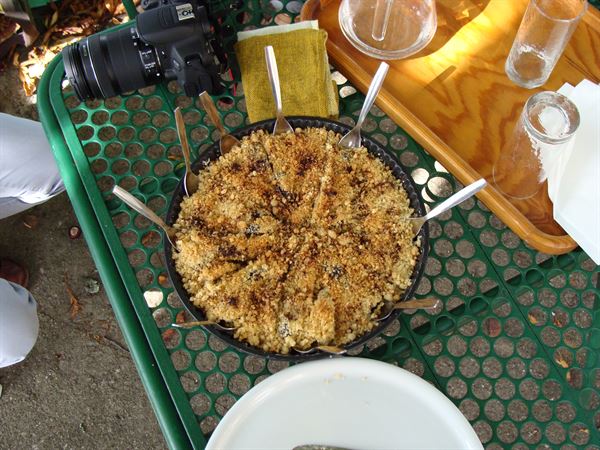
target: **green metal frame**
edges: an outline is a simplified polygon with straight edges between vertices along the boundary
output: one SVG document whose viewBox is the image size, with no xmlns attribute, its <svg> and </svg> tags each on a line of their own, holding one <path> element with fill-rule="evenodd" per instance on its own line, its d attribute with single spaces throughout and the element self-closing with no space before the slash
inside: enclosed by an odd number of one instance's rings
<svg viewBox="0 0 600 450">
<path fill-rule="evenodd" d="M 152 325 L 156 334 L 154 322 L 148 312 L 137 310 L 129 300 L 129 291 L 133 288 L 139 289 L 135 278 L 131 279 L 131 274 L 122 277 L 115 264 L 104 233 L 99 223 L 83 180 L 76 159 L 72 154 L 64 138 L 56 130 L 67 128 L 65 136 L 69 137 L 69 127 L 73 133 L 72 124 L 59 123 L 56 117 L 68 117 L 66 110 L 56 112 L 55 107 L 63 102 L 51 103 L 61 91 L 60 86 L 64 72 L 61 56 L 57 56 L 47 68 L 38 88 L 38 108 L 42 122 L 61 172 L 62 177 L 92 256 L 95 262 L 112 307 L 129 349 L 169 447 L 174 449 L 197 448 L 205 444 L 205 439 L 196 423 L 190 423 L 191 411 L 184 417 L 180 417 L 173 400 L 184 393 L 169 391 L 168 386 L 178 385 L 167 381 L 178 381 L 176 374 L 169 372 L 169 367 L 159 367 L 155 353 L 148 344 L 148 335 L 144 329 L 144 323 Z M 104 204 L 101 198 L 96 206 Z"/>
</svg>

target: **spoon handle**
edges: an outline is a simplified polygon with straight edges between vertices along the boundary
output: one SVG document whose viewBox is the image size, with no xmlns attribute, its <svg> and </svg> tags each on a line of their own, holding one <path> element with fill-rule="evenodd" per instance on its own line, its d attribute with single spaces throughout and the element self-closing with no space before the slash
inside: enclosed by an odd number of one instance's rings
<svg viewBox="0 0 600 450">
<path fill-rule="evenodd" d="M 130 193 L 124 189 L 117 185 L 113 189 L 112 193 L 120 199 L 130 207 L 150 220 L 163 229 L 169 235 L 169 228 L 163 220 L 153 211 Z"/>
<path fill-rule="evenodd" d="M 179 323 L 175 323 L 171 324 L 172 327 L 186 329 L 193 328 L 199 326 L 215 325 L 217 323 L 216 322 L 208 320 L 204 320 L 202 321 L 198 321 Z"/>
<path fill-rule="evenodd" d="M 175 113 L 176 126 L 178 134 L 182 149 L 183 154 L 187 173 L 192 173 L 191 168 L 191 153 L 185 127 L 184 119 L 183 118 L 180 107 L 176 107 L 174 114 Z"/>
<path fill-rule="evenodd" d="M 199 95 L 200 100 L 205 111 L 213 124 L 219 131 L 221 136 L 227 134 L 222 123 L 221 118 L 217 110 L 213 100 L 211 96 L 205 91 Z"/>
<path fill-rule="evenodd" d="M 382 62 L 379 67 L 370 85 L 367 93 L 365 99 L 364 103 L 360 112 L 356 125 L 357 128 L 360 128 L 373 104 L 382 85 L 387 73 L 389 66 L 386 62 Z"/>
<path fill-rule="evenodd" d="M 264 48 L 268 75 L 272 91 L 275 102 L 277 114 L 282 113 L 282 103 L 279 78 L 277 65 L 275 56 L 274 51 L 272 46 L 267 46 Z"/>
<path fill-rule="evenodd" d="M 461 203 L 475 194 L 487 185 L 486 180 L 482 178 L 460 190 L 438 205 L 423 217 L 424 221 L 431 219 Z"/>
<path fill-rule="evenodd" d="M 441 301 L 436 298 L 425 298 L 423 299 L 413 299 L 405 301 L 400 302 L 394 305 L 394 309 L 417 309 L 432 308 L 436 306 Z"/>
</svg>

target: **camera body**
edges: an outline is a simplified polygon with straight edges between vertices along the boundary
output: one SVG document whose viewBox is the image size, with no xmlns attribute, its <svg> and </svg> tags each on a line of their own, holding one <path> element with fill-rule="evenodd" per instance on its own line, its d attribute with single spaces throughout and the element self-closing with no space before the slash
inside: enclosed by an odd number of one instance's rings
<svg viewBox="0 0 600 450">
<path fill-rule="evenodd" d="M 227 58 L 222 49 L 217 23 L 209 19 L 208 4 L 199 0 L 144 0 L 141 5 L 146 9 L 130 25 L 115 31 L 87 37 L 63 50 L 66 75 L 81 100 L 92 98 L 106 98 L 168 80 L 176 80 L 187 96 L 196 96 L 205 90 L 214 95 L 221 92 L 220 74 L 227 68 Z"/>
<path fill-rule="evenodd" d="M 219 73 L 224 69 L 225 63 L 217 65 L 215 61 L 216 54 L 208 38 L 211 33 L 211 25 L 209 21 L 207 7 L 194 2 L 183 2 L 171 1 L 159 6 L 146 7 L 146 11 L 136 19 L 137 31 L 142 42 L 147 46 L 153 46 L 158 57 L 165 79 L 169 80 L 176 79 L 187 96 L 196 96 L 205 90 L 213 94 L 220 86 Z M 152 59 L 149 54 L 143 57 L 152 65 Z"/>
</svg>

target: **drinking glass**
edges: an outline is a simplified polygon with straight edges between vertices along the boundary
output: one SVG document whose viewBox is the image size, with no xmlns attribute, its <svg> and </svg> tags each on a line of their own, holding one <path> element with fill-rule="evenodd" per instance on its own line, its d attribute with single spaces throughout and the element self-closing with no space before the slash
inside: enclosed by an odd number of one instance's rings
<svg viewBox="0 0 600 450">
<path fill-rule="evenodd" d="M 435 5 L 435 0 L 343 0 L 339 10 L 338 16 L 341 29 L 344 35 L 354 47 L 370 56 L 381 59 L 399 59 L 412 55 L 426 46 L 432 39 L 437 28 L 437 19 Z"/>
<path fill-rule="evenodd" d="M 546 82 L 563 52 L 570 38 L 587 8 L 587 0 L 531 0 L 524 15 L 506 62 L 505 67 L 506 74 L 515 84 L 527 88 L 534 88 L 542 85 Z"/>
<path fill-rule="evenodd" d="M 578 128 L 580 120 L 579 113 L 576 106 L 566 97 L 555 92 L 545 91 L 531 96 L 527 101 L 511 136 L 503 147 L 498 159 L 493 168 L 493 179 L 495 187 L 511 198 L 523 199 L 531 197 L 537 193 L 547 178 L 548 171 L 557 163 L 561 153 L 566 147 Z"/>
</svg>

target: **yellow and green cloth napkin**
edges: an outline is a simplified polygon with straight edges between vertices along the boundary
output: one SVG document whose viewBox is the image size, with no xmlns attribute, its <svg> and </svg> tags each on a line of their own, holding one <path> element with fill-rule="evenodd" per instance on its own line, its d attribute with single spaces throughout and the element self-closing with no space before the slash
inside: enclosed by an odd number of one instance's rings
<svg viewBox="0 0 600 450">
<path fill-rule="evenodd" d="M 275 26 L 238 33 L 238 41 L 235 48 L 240 67 L 247 110 L 250 121 L 254 122 L 275 117 L 275 105 L 268 78 L 265 58 L 264 47 L 271 45 L 274 49 L 280 80 L 284 116 L 299 115 L 338 118 L 338 90 L 331 78 L 325 44 L 328 33 L 319 29 L 316 21 L 288 25 Z"/>
</svg>

